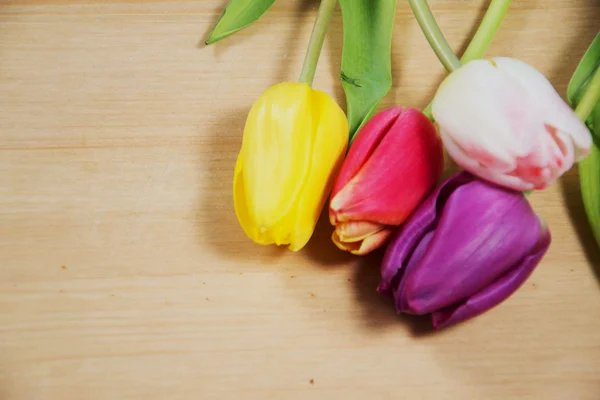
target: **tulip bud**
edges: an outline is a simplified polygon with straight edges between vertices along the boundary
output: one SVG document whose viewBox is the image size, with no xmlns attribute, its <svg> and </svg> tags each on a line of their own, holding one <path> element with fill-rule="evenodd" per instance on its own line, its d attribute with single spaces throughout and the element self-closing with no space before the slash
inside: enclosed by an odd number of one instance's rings
<svg viewBox="0 0 600 400">
<path fill-rule="evenodd" d="M 297 251 L 305 246 L 312 234 L 347 149 L 348 137 L 348 123 L 343 111 L 330 96 L 303 83 L 280 83 L 267 90 L 254 104 L 249 114 L 244 131 L 242 146 L 236 163 L 234 179 L 234 204 L 238 219 L 247 236 L 257 243 L 265 245 L 289 245 L 290 250 Z"/>
<path fill-rule="evenodd" d="M 476 316 L 499 304 L 511 295 L 524 283 L 547 251 L 551 241 L 550 233 L 546 226 L 533 211 L 524 195 L 478 179 L 466 172 L 461 172 L 448 179 L 433 193 L 420 206 L 392 238 L 385 254 L 381 270 L 382 278 L 377 290 L 384 295 L 393 296 L 397 312 L 416 315 L 431 314 L 434 327 L 439 328 L 451 325 Z"/>
<path fill-rule="evenodd" d="M 423 113 L 415 109 L 392 108 L 381 112 L 368 121 L 356 136 L 333 188 L 329 211 L 330 221 L 336 228 L 332 238 L 335 244 L 341 249 L 359 255 L 366 254 L 383 245 L 392 233 L 393 227 L 403 222 L 428 193 L 432 191 L 440 177 L 443 167 L 443 158 L 442 145 L 434 126 Z"/>
<path fill-rule="evenodd" d="M 501 57 L 490 60 L 475 60 L 466 64 L 449 75 L 440 86 L 433 102 L 432 109 L 433 115 L 440 128 L 442 140 L 449 154 L 460 167 L 482 178 L 506 187 L 522 191 L 545 188 L 589 153 L 592 142 L 590 133 L 568 105 L 564 102 L 548 80 L 534 68 L 519 60 Z"/>
</svg>

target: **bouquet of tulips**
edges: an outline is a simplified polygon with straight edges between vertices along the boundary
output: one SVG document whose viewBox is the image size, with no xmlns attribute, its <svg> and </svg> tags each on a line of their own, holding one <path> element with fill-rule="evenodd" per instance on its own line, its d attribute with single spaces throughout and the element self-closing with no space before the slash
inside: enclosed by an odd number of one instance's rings
<svg viewBox="0 0 600 400">
<path fill-rule="evenodd" d="M 544 75 L 527 63 L 508 57 L 482 58 L 510 6 L 510 0 L 492 0 L 480 26 L 461 59 L 457 58 L 446 41 L 425 0 L 408 0 L 425 37 L 449 73 L 438 89 L 431 104 L 423 110 L 406 106 L 374 111 L 392 86 L 391 47 L 396 0 L 339 0 L 344 27 L 341 81 L 346 97 L 346 114 L 329 95 L 311 87 L 327 29 L 338 0 L 321 0 L 299 81 L 280 83 L 266 90 L 254 103 L 248 116 L 234 174 L 233 193 L 236 215 L 247 237 L 262 245 L 287 245 L 291 251 L 300 251 L 310 239 L 320 215 L 327 202 L 333 242 L 339 249 L 360 256 L 385 247 L 378 293 L 393 298 L 397 313 L 431 316 L 434 328 L 441 328 L 472 318 L 501 303 L 524 283 L 546 253 L 552 241 L 548 225 L 534 212 L 526 196 L 549 186 L 578 162 L 580 170 L 581 192 L 593 232 L 600 244 L 600 136 L 600 83 L 600 34 L 595 39 L 572 77 L 565 102 Z M 257 21 L 276 0 L 231 0 L 206 40 L 210 45 Z M 461 170 L 440 183 L 444 165 L 444 150 Z"/>
</svg>

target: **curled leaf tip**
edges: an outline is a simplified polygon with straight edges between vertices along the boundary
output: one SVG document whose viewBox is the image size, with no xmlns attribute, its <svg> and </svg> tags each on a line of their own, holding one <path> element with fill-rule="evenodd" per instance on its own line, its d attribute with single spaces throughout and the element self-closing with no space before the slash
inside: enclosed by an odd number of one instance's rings
<svg viewBox="0 0 600 400">
<path fill-rule="evenodd" d="M 255 22 L 272 6 L 275 0 L 230 0 L 216 23 L 209 34 L 205 42 L 206 46 L 212 44 L 233 34 Z"/>
</svg>

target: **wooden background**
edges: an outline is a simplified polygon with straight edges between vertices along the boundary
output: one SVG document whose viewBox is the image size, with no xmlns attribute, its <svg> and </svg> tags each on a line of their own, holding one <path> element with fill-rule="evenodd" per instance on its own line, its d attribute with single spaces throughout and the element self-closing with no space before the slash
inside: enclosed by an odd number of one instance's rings
<svg viewBox="0 0 600 400">
<path fill-rule="evenodd" d="M 255 245 L 244 236 L 233 213 L 231 194 L 232 174 L 246 114 L 254 99 L 271 84 L 297 78 L 318 2 L 314 1 L 280 0 L 259 23 L 209 48 L 202 44 L 226 0 L 0 0 L 0 399 L 123 399 L 540 399 L 600 399 L 600 271 L 600 253 L 594 246 L 579 196 L 576 169 L 549 190 L 531 196 L 536 210 L 550 223 L 554 244 L 536 272 L 518 293 L 486 315 L 452 329 L 430 334 L 427 319 L 396 317 L 389 303 L 376 296 L 377 257 L 357 258 L 338 252 L 328 239 L 332 228 L 323 220 L 308 247 L 298 254 Z M 600 3 L 596 0 L 516 0 L 488 54 L 520 57 L 545 73 L 562 94 L 581 56 L 600 27 Z M 393 46 L 394 87 L 382 105 L 425 106 L 444 72 L 425 42 L 405 2 L 399 0 Z M 463 50 L 488 1 L 483 0 L 430 0 L 442 28 L 457 51 Z M 314 85 L 344 102 L 339 77 L 342 27 L 339 9 L 333 20 Z"/>
</svg>

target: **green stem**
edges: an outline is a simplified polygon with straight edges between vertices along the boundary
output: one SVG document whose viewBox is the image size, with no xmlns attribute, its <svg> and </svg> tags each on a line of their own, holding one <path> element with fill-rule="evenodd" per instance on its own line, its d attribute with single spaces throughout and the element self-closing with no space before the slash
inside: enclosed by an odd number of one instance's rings
<svg viewBox="0 0 600 400">
<path fill-rule="evenodd" d="M 463 64 L 476 59 L 482 58 L 488 48 L 508 10 L 512 0 L 492 0 L 487 10 L 479 27 L 464 53 L 459 62 Z M 431 101 L 428 106 L 424 109 L 424 114 L 428 117 L 433 120 L 431 111 L 432 103 Z"/>
<path fill-rule="evenodd" d="M 308 46 L 302 70 L 300 76 L 299 81 L 312 86 L 319 58 L 323 45 L 327 29 L 331 20 L 334 11 L 337 4 L 337 0 L 321 0 L 317 16 Z"/>
<path fill-rule="evenodd" d="M 488 8 L 478 29 L 461 58 L 461 63 L 465 63 L 482 57 L 486 51 L 499 28 L 501 23 L 509 8 L 512 0 L 492 0 Z"/>
<path fill-rule="evenodd" d="M 450 73 L 461 66 L 460 62 L 446 40 L 439 27 L 430 9 L 426 0 L 408 0 L 416 19 L 420 26 L 427 40 L 441 62 Z"/>
<path fill-rule="evenodd" d="M 591 79 L 590 83 L 587 87 L 582 97 L 575 110 L 575 112 L 582 121 L 586 121 L 596 105 L 600 100 L 600 67 L 597 67 Z"/>
</svg>

